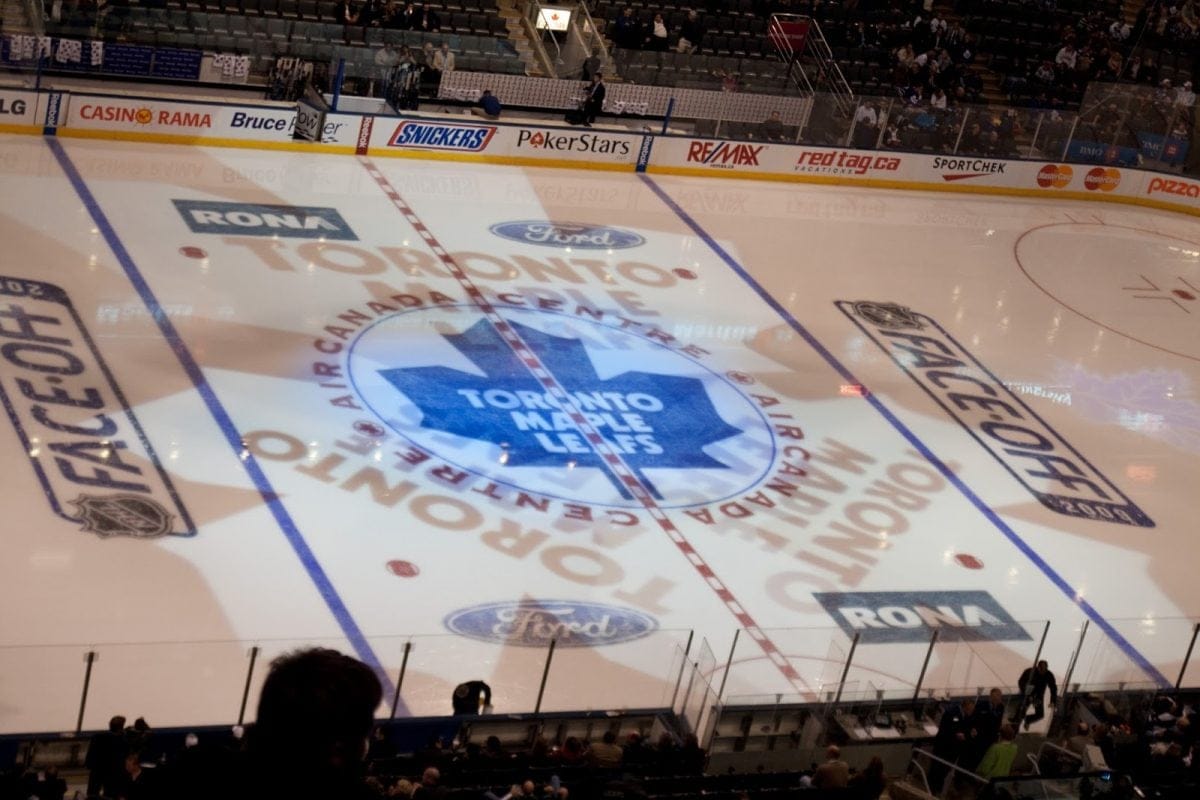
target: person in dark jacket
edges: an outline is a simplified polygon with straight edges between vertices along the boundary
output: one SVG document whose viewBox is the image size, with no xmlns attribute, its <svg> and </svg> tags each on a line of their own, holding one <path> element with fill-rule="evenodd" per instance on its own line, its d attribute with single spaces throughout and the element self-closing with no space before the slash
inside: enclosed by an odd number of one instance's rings
<svg viewBox="0 0 1200 800">
<path fill-rule="evenodd" d="M 108 730 L 93 737 L 90 742 L 85 760 L 85 766 L 89 771 L 87 794 L 88 798 L 103 797 L 116 797 L 124 778 L 124 766 L 125 758 L 128 753 L 128 740 L 124 731 L 126 718 L 122 716 L 115 716 L 110 719 Z"/>
<path fill-rule="evenodd" d="M 942 785 L 951 768 L 942 761 L 957 764 L 964 753 L 973 752 L 973 738 L 971 720 L 976 704 L 974 699 L 966 699 L 959 703 L 953 703 L 944 709 L 940 718 L 938 730 L 934 740 L 933 753 L 940 761 L 932 761 L 927 776 L 930 791 L 936 795 L 940 795 Z"/>
<path fill-rule="evenodd" d="M 1036 667 L 1025 669 L 1020 676 L 1018 683 L 1022 698 L 1016 721 L 1023 721 L 1023 726 L 1026 731 L 1031 724 L 1042 719 L 1045 715 L 1044 696 L 1048 688 L 1050 695 L 1050 706 L 1057 706 L 1057 686 L 1055 677 L 1048 667 L 1048 661 L 1042 660 L 1037 662 Z M 1024 716 L 1030 705 L 1034 706 L 1032 715 Z"/>
<path fill-rule="evenodd" d="M 330 649 L 314 648 L 289 653 L 275 660 L 262 688 L 255 723 L 248 734 L 248 744 L 243 773 L 227 794 L 242 800 L 265 798 L 287 798 L 293 800 L 364 800 L 373 796 L 364 779 L 364 761 L 375 712 L 382 699 L 381 683 L 373 670 L 355 659 Z"/>
<path fill-rule="evenodd" d="M 456 687 L 452 696 L 453 715 L 475 715 L 481 713 L 481 709 L 491 705 L 491 690 L 489 685 L 482 681 L 476 680 L 462 683 Z M 499 115 L 498 109 L 495 116 Z M 490 95 L 489 91 L 484 95 Z"/>
<path fill-rule="evenodd" d="M 593 73 L 591 84 L 587 87 L 586 96 L 583 107 L 583 124 L 590 127 L 600 113 L 602 113 L 606 92 L 601 73 Z"/>
</svg>

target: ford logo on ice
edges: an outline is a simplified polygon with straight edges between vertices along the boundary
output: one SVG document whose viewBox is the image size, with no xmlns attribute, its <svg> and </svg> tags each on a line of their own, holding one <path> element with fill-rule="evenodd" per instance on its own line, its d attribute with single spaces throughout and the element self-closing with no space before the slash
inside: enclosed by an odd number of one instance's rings
<svg viewBox="0 0 1200 800">
<path fill-rule="evenodd" d="M 570 247 L 582 249 L 625 249 L 639 246 L 645 243 L 645 239 L 636 233 L 611 227 L 562 222 L 540 221 L 514 221 L 493 225 L 490 229 L 493 234 L 513 241 L 557 247 Z"/>
<path fill-rule="evenodd" d="M 454 612 L 445 618 L 444 625 L 454 633 L 475 639 L 517 646 L 544 647 L 556 639 L 558 647 L 586 647 L 615 644 L 639 638 L 656 630 L 659 624 L 652 617 L 631 609 L 599 604 L 556 600 L 528 600 L 517 602 L 501 602 L 485 604 Z"/>
</svg>

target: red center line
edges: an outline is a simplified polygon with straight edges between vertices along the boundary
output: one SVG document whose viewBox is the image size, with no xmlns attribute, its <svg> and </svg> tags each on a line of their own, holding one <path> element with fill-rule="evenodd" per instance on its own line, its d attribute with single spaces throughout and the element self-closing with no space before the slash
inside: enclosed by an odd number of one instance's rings
<svg viewBox="0 0 1200 800">
<path fill-rule="evenodd" d="M 387 196 L 451 274 L 513 352 L 545 390 L 557 401 L 605 465 L 631 493 L 682 553 L 697 572 L 787 680 L 802 694 L 815 699 L 813 691 L 711 567 L 696 550 L 653 498 L 644 483 L 579 410 L 566 390 L 513 328 L 488 301 L 374 163 L 366 157 L 359 157 L 360 162 Z"/>
</svg>

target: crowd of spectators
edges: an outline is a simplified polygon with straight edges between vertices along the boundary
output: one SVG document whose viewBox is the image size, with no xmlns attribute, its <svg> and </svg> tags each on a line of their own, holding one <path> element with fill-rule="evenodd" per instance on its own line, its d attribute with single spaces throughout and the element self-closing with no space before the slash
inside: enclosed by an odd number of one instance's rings
<svg viewBox="0 0 1200 800">
<path fill-rule="evenodd" d="M 382 798 L 489 800 L 596 798 L 642 798 L 703 792 L 698 781 L 723 780 L 722 776 L 704 776 L 708 756 L 693 736 L 681 741 L 667 731 L 653 744 L 632 732 L 621 739 L 610 729 L 591 743 L 569 736 L 558 746 L 541 736 L 529 747 L 506 747 L 496 736 L 462 745 L 435 737 L 414 755 L 399 755 L 385 728 L 374 726 L 372 718 L 383 696 L 376 673 L 359 661 L 330 650 L 313 649 L 295 652 L 274 661 L 261 691 L 255 725 L 206 740 L 189 733 L 178 751 L 163 745 L 143 718 L 126 727 L 124 717 L 113 717 L 107 730 L 91 737 L 85 761 L 88 772 L 86 798 L 125 800 L 267 800 L 378 800 Z M 1169 696 L 1159 696 L 1140 704 L 1132 701 L 1122 712 L 1105 698 L 1082 698 L 1068 714 L 1068 731 L 1053 748 L 1041 748 L 1037 773 L 1052 777 L 1120 770 L 1124 786 L 1154 786 L 1162 797 L 1191 797 L 1200 785 L 1196 708 Z M 998 688 L 984 698 L 947 704 L 940 717 L 927 779 L 935 794 L 957 791 L 964 773 L 949 769 L 954 763 L 987 780 L 1030 769 L 1018 761 L 1017 726 L 1037 688 L 1017 703 L 1016 716 Z M 855 773 L 835 745 L 829 746 L 825 761 L 802 772 L 756 776 L 787 780 L 771 789 L 820 790 L 813 797 L 877 800 L 889 785 L 879 757 Z M 0 773 L 0 800 L 65 800 L 69 786 L 54 768 L 36 772 Z M 724 787 L 737 785 L 740 776 L 730 774 Z"/>
</svg>

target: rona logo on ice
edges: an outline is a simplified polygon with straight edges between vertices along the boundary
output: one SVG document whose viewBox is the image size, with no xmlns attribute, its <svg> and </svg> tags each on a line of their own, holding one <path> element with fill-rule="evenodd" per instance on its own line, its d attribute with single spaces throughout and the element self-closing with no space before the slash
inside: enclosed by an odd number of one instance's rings
<svg viewBox="0 0 1200 800">
<path fill-rule="evenodd" d="M 961 427 L 992 456 L 1045 508 L 1065 516 L 1142 527 L 1154 527 L 1154 521 L 1119 490 L 1115 485 L 933 319 L 897 303 L 865 301 L 835 301 L 839 309 Z"/>
<path fill-rule="evenodd" d="M 188 227 L 194 233 L 227 235 L 260 236 L 277 236 L 291 238 L 354 241 L 358 238 L 336 209 L 330 208 L 236 203 L 232 202 L 173 199 L 172 202 Z"/>
<path fill-rule="evenodd" d="M 190 536 L 197 533 L 191 519 L 138 420 L 65 292 L 60 287 L 34 280 L 0 276 L 0 398 L 53 513 L 101 537 L 154 538 L 170 534 Z"/>
<path fill-rule="evenodd" d="M 481 605 L 454 612 L 445 618 L 444 624 L 451 632 L 474 639 L 524 647 L 547 647 L 553 639 L 558 647 L 590 647 L 622 643 L 648 635 L 658 628 L 657 620 L 636 610 L 600 604 L 557 600 L 527 600 L 518 602 L 500 602 Z"/>
<path fill-rule="evenodd" d="M 848 635 L 858 635 L 862 644 L 928 642 L 936 629 L 940 641 L 1023 641 L 1031 638 L 1024 628 L 1009 615 L 989 593 L 982 591 L 922 591 L 907 592 L 813 593 L 814 597 Z"/>
<path fill-rule="evenodd" d="M 758 406 L 725 379 L 684 354 L 637 334 L 562 314 L 506 308 L 504 320 L 462 319 L 469 306 L 398 313 L 364 330 L 351 346 L 348 368 L 355 391 L 370 411 L 413 445 L 412 459 L 440 458 L 457 469 L 527 493 L 597 506 L 639 508 L 645 495 L 664 507 L 687 507 L 735 495 L 764 478 L 776 452 L 774 434 Z M 524 345 L 514 349 L 506 339 L 516 334 Z"/>
<path fill-rule="evenodd" d="M 644 244 L 645 239 L 638 234 L 617 228 L 576 223 L 535 220 L 499 223 L 488 228 L 494 235 L 514 241 L 562 248 L 607 250 L 633 248 Z"/>
</svg>

